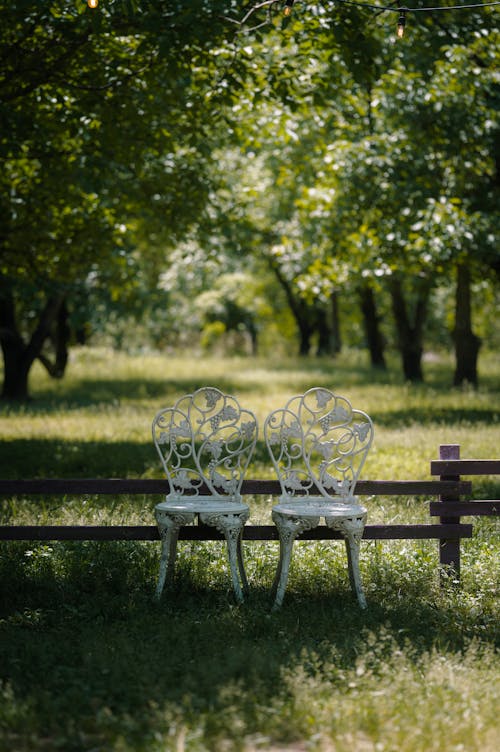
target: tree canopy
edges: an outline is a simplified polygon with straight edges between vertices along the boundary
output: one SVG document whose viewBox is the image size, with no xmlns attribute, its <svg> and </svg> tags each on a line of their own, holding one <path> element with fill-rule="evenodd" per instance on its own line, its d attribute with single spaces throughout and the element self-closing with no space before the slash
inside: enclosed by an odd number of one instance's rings
<svg viewBox="0 0 500 752">
<path fill-rule="evenodd" d="M 300 351 L 306 355 L 315 336 L 319 351 L 334 353 L 340 344 L 337 306 L 343 295 L 358 300 L 373 364 L 384 363 L 377 305 L 392 309 L 405 377 L 422 378 L 420 363 L 431 295 L 462 269 L 461 289 L 500 272 L 498 247 L 500 51 L 497 7 L 493 6 L 424 13 L 425 4 L 408 10 L 404 39 L 395 37 L 396 13 L 356 2 L 293 3 L 293 14 L 284 16 L 282 2 L 242 3 L 232 0 L 167 1 L 101 0 L 97 11 L 88 9 L 85 0 L 41 3 L 18 0 L 5 6 L 0 34 L 0 160 L 0 336 L 4 358 L 4 397 L 25 398 L 30 367 L 37 356 L 56 374 L 62 375 L 42 351 L 58 332 L 67 337 L 66 318 L 100 295 L 109 315 L 114 305 L 155 318 L 155 307 L 172 306 L 171 327 L 175 332 L 175 309 L 182 294 L 182 246 L 190 243 L 199 267 L 209 267 L 214 258 L 225 282 L 197 271 L 201 301 L 193 307 L 192 326 L 212 325 L 218 309 L 224 326 L 247 326 L 271 306 L 288 305 L 301 338 Z M 252 305 L 248 298 L 229 293 L 230 284 L 243 284 L 244 274 L 260 274 L 265 281 L 256 298 L 270 289 L 268 304 Z M 468 310 L 458 310 L 463 340 L 474 342 Z"/>
</svg>

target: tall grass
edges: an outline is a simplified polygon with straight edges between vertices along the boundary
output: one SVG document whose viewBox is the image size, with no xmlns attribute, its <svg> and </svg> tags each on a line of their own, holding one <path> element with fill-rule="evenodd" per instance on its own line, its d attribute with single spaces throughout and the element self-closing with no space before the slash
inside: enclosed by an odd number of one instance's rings
<svg viewBox="0 0 500 752">
<path fill-rule="evenodd" d="M 276 543 L 247 543 L 245 553 L 252 594 L 240 608 L 233 603 L 224 546 L 218 543 L 181 543 L 175 587 L 158 605 L 153 599 L 159 552 L 155 543 L 2 543 L 0 556 L 0 750 L 42 750 L 142 752 L 289 750 L 492 751 L 500 745 L 497 716 L 500 683 L 498 662 L 500 557 L 499 528 L 494 520 L 476 518 L 473 538 L 463 544 L 462 586 L 438 586 L 436 541 L 364 542 L 360 565 L 370 608 L 361 612 L 349 589 L 343 546 L 324 542 L 296 544 L 287 595 L 281 612 L 270 613 L 269 591 L 277 561 Z M 161 475 L 151 443 L 150 422 L 155 411 L 181 393 L 209 383 L 234 392 L 262 418 L 293 392 L 319 383 L 338 389 L 373 416 L 377 438 L 363 475 L 367 478 L 429 478 L 429 460 L 437 457 L 439 443 L 461 443 L 462 456 L 498 456 L 500 432 L 500 365 L 494 357 L 483 358 L 482 386 L 478 391 L 449 389 L 450 364 L 446 359 L 426 364 L 427 384 L 415 388 L 370 371 L 354 353 L 335 360 L 290 361 L 210 360 L 149 355 L 131 357 L 100 350 L 83 349 L 74 355 L 67 378 L 55 383 L 36 369 L 31 384 L 34 401 L 25 407 L 4 408 L 0 414 L 0 477 L 152 477 Z M 151 498 L 4 499 L 0 511 L 1 524 L 154 523 Z M 426 500 L 368 499 L 370 522 L 428 521 Z M 270 465 L 260 444 L 251 474 L 271 477 Z M 486 478 L 474 487 L 476 496 L 499 494 L 498 478 Z M 253 504 L 252 518 L 269 523 L 271 499 Z"/>
</svg>

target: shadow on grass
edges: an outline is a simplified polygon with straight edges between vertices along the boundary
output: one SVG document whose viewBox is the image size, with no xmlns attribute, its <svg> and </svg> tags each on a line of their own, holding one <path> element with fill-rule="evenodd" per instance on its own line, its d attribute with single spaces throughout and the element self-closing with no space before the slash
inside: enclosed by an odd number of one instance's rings
<svg viewBox="0 0 500 752">
<path fill-rule="evenodd" d="M 112 442 L 48 440 L 32 439 L 0 440 L 0 477 L 7 479 L 19 478 L 54 477 L 66 478 L 105 477 L 136 477 L 157 470 L 157 477 L 162 477 L 156 452 L 152 442 L 145 443 L 126 441 Z"/>
<path fill-rule="evenodd" d="M 32 399 L 27 404 L 5 403 L 0 402 L 0 412 L 16 413 L 78 410 L 85 407 L 114 406 L 130 401 L 145 400 L 158 400 L 158 408 L 171 402 L 173 398 L 183 393 L 188 393 L 207 385 L 207 378 L 205 373 L 198 378 L 191 376 L 168 377 L 164 379 L 145 377 L 103 378 L 58 381 L 48 387 L 35 390 Z M 252 369 L 268 368 L 276 378 L 276 384 L 290 383 L 291 394 L 319 384 L 343 391 L 352 387 L 382 385 L 404 387 L 404 380 L 397 370 L 382 371 L 360 363 L 352 364 L 327 358 L 305 358 L 273 362 L 262 359 L 255 361 L 249 358 L 247 371 L 240 363 L 233 376 L 229 360 L 227 375 L 214 377 L 212 385 L 224 391 L 238 395 L 243 401 L 246 394 L 268 393 L 270 387 L 261 374 L 251 379 Z M 447 394 L 452 390 L 460 392 L 462 388 L 452 388 L 451 374 L 445 368 L 434 368 L 427 374 L 425 382 L 407 386 L 411 390 L 424 392 L 431 390 L 439 394 Z M 494 392 L 499 392 L 495 374 L 482 376 L 481 387 Z M 244 373 L 245 379 L 239 378 L 239 373 Z"/>
<path fill-rule="evenodd" d="M 193 392 L 202 387 L 207 386 L 207 378 L 182 378 L 159 380 L 153 380 L 145 378 L 107 379 L 86 379 L 63 386 L 57 394 L 49 389 L 37 391 L 35 398 L 29 402 L 27 406 L 9 403 L 6 408 L 11 412 L 19 411 L 42 412 L 49 410 L 76 410 L 84 407 L 95 406 L 118 405 L 123 402 L 142 400 L 158 400 L 158 409 L 169 404 L 181 394 Z M 260 380 L 240 382 L 236 379 L 226 378 L 216 378 L 211 385 L 231 394 L 236 394 L 243 400 L 245 393 L 259 393 L 264 388 Z"/>
<path fill-rule="evenodd" d="M 383 592 L 369 602 L 369 610 L 361 612 L 347 587 L 334 586 L 330 593 L 300 595 L 292 591 L 279 613 L 270 613 L 269 590 L 260 583 L 241 607 L 234 606 L 232 595 L 219 583 L 207 588 L 194 586 L 188 571 L 181 572 L 177 588 L 158 603 L 152 598 L 158 553 L 156 545 L 112 544 L 69 544 L 31 549 L 27 545 L 8 544 L 0 560 L 0 578 L 3 594 L 0 616 L 0 662 L 3 678 L 16 696 L 29 703 L 29 731 L 45 738 L 60 738 L 63 749 L 106 749 L 102 744 L 86 745 L 73 731 L 85 729 L 93 736 L 119 735 L 125 728 L 143 742 L 157 722 L 158 708 L 170 707 L 172 713 L 192 722 L 200 714 L 226 712 L 230 700 L 251 724 L 256 705 L 270 704 L 282 690 L 282 673 L 313 658 L 316 665 L 334 661 L 338 668 L 353 669 L 357 656 L 366 651 L 366 633 L 390 632 L 390 651 L 410 641 L 415 650 L 422 653 L 439 644 L 452 652 L 464 648 L 463 624 L 457 624 L 451 601 L 427 598 L 425 593 L 402 594 L 397 572 L 388 573 Z M 472 616 L 468 628 L 474 633 L 475 625 Z"/>
<path fill-rule="evenodd" d="M 152 441 L 143 442 L 121 441 L 116 442 L 90 441 L 69 441 L 49 439 L 16 439 L 0 441 L 0 478 L 5 479 L 38 478 L 110 478 L 115 477 L 119 478 L 151 476 L 161 478 L 163 474 L 157 454 Z M 261 439 L 258 443 L 252 462 L 270 464 L 264 443 Z M 144 433 L 149 434 L 149 425 Z"/>
<path fill-rule="evenodd" d="M 370 416 L 376 425 L 392 428 L 408 427 L 412 424 L 423 426 L 433 424 L 450 426 L 467 425 L 500 423 L 500 411 L 474 408 L 451 408 L 432 405 L 427 407 L 409 407 L 405 409 L 394 411 L 383 411 L 379 413 L 375 410 L 370 411 Z"/>
<path fill-rule="evenodd" d="M 119 409 L 120 405 L 143 400 L 155 400 L 157 404 L 153 411 L 169 405 L 181 394 L 190 393 L 208 384 L 206 379 L 177 379 L 155 380 L 129 378 L 125 379 L 94 380 L 84 379 L 77 383 L 69 383 L 56 392 L 48 389 L 37 393 L 35 398 L 27 403 L 0 402 L 0 414 L 8 416 L 66 412 L 83 408 L 106 409 L 110 407 Z M 466 407 L 439 407 L 434 395 L 430 405 L 422 407 L 413 405 L 407 409 L 371 411 L 371 417 L 381 425 L 392 427 L 414 423 L 471 423 L 500 421 L 500 410 Z M 237 395 L 243 407 L 252 409 L 252 399 L 255 395 L 268 393 L 269 387 L 261 378 L 240 380 L 236 378 L 215 378 L 212 385 L 227 393 Z M 290 375 L 290 394 L 308 389 L 314 384 L 322 383 L 333 389 L 339 388 L 335 370 L 319 369 L 322 377 L 318 378 L 318 367 L 310 367 L 315 373 L 314 383 L 306 369 L 301 367 L 301 373 Z M 372 379 L 371 371 L 356 373 L 341 383 L 343 392 L 352 386 L 392 383 L 382 380 L 376 370 Z M 450 384 L 416 385 L 412 389 L 425 396 L 429 389 L 434 393 L 450 394 Z M 288 369 L 277 366 L 274 372 L 288 374 Z"/>
</svg>

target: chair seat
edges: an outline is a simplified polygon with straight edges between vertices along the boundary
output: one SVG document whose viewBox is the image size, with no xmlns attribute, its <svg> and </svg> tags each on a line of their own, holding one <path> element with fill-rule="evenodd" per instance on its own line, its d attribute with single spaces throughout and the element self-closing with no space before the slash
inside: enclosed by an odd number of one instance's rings
<svg viewBox="0 0 500 752">
<path fill-rule="evenodd" d="M 182 497 L 180 496 L 174 499 L 168 499 L 156 505 L 154 510 L 167 513 L 180 513 L 184 512 L 197 514 L 198 513 L 227 514 L 241 514 L 249 510 L 248 505 L 241 502 L 236 502 L 230 501 L 225 498 L 219 498 L 212 496 L 188 496 Z"/>
<path fill-rule="evenodd" d="M 321 517 L 349 518 L 355 516 L 361 516 L 366 514 L 367 510 L 358 503 L 356 499 L 351 499 L 344 501 L 334 501 L 330 502 L 321 496 L 315 497 L 308 496 L 307 501 L 293 500 L 283 500 L 274 506 L 272 511 L 288 516 L 300 517 L 305 519 Z"/>
</svg>

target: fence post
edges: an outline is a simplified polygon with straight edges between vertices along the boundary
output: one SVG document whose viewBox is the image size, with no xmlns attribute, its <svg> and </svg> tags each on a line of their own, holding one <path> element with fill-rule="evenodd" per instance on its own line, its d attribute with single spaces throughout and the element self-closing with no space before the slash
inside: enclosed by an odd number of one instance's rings
<svg viewBox="0 0 500 752">
<path fill-rule="evenodd" d="M 439 547 L 441 572 L 441 582 L 444 583 L 444 576 L 448 582 L 448 577 L 451 573 L 454 581 L 458 584 L 460 580 L 460 537 L 452 539 L 440 539 Z M 439 455 L 441 460 L 456 460 L 460 459 L 460 445 L 456 444 L 446 444 L 439 447 Z M 439 517 L 441 524 L 460 524 L 460 516 L 452 517 Z M 448 495 L 444 494 L 440 496 L 440 501 L 445 502 L 461 501 L 456 495 Z M 439 480 L 450 481 L 460 481 L 460 475 L 441 475 Z"/>
</svg>

